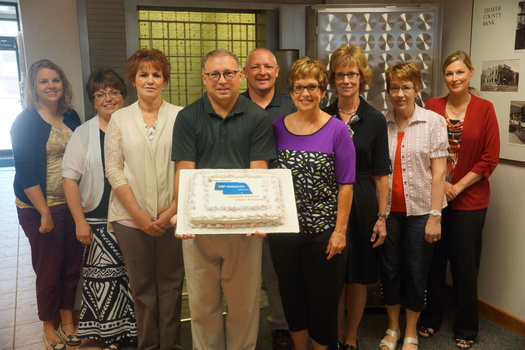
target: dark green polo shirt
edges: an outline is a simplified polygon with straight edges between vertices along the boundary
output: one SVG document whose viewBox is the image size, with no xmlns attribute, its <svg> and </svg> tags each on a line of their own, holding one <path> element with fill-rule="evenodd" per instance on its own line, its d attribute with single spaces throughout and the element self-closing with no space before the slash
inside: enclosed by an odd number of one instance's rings
<svg viewBox="0 0 525 350">
<path fill-rule="evenodd" d="M 172 161 L 191 161 L 196 163 L 196 168 L 225 169 L 232 169 L 249 168 L 251 161 L 276 159 L 276 150 L 271 121 L 266 111 L 245 97 L 240 96 L 229 114 L 224 118 L 214 112 L 206 92 L 202 97 L 179 112 L 174 125 L 173 138 Z"/>
</svg>

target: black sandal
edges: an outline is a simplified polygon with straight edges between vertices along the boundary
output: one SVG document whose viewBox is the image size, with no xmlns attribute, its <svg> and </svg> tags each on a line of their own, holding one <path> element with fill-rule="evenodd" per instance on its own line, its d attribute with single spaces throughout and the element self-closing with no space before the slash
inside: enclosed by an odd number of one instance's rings
<svg viewBox="0 0 525 350">
<path fill-rule="evenodd" d="M 460 349 L 467 349 L 472 347 L 474 343 L 474 340 L 468 340 L 457 338 L 455 339 L 456 343 L 456 346 Z M 460 346 L 461 345 L 463 346 Z"/>
<path fill-rule="evenodd" d="M 435 334 L 435 330 L 431 328 L 423 327 L 425 326 L 420 326 L 418 333 L 421 337 L 426 339 L 430 338 Z"/>
</svg>

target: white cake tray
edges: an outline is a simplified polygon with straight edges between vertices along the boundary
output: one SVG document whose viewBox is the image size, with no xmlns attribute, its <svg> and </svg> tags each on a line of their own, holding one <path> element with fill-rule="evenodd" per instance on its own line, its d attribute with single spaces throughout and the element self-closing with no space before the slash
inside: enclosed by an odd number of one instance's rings
<svg viewBox="0 0 525 350">
<path fill-rule="evenodd" d="M 254 233 L 256 230 L 263 233 L 295 233 L 299 232 L 299 226 L 291 170 L 287 169 L 189 169 L 183 169 L 180 171 L 178 201 L 178 208 L 176 230 L 176 234 L 241 234 Z M 193 195 L 190 191 L 190 186 L 191 180 L 196 173 L 203 172 L 210 173 L 210 171 L 214 173 L 225 172 L 231 173 L 234 172 L 244 173 L 249 172 L 271 172 L 278 177 L 281 187 L 284 211 L 283 224 L 274 226 L 263 226 L 255 228 L 231 228 L 227 229 L 213 228 L 192 228 L 189 223 L 186 209 L 188 205 L 189 200 Z"/>
</svg>

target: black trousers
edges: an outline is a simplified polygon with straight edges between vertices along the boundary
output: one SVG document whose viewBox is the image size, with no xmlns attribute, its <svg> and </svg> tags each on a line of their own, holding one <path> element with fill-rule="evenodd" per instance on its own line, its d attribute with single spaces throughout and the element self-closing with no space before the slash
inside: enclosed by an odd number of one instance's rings
<svg viewBox="0 0 525 350">
<path fill-rule="evenodd" d="M 334 345 L 337 341 L 337 316 L 338 304 L 342 289 L 344 277 L 344 254 L 337 254 L 328 261 L 325 251 L 333 230 L 332 229 L 313 234 L 299 233 L 269 234 L 268 239 L 272 258 L 278 279 L 283 308 L 289 327 L 290 331 L 294 332 L 308 330 L 310 337 L 320 344 L 325 345 Z"/>
<path fill-rule="evenodd" d="M 479 319 L 477 301 L 477 279 L 479 270 L 482 247 L 482 232 L 486 216 L 487 208 L 469 211 L 457 210 L 448 207 L 443 210 L 442 225 L 442 239 L 435 244 L 427 287 L 427 305 L 420 318 L 421 324 L 426 327 L 436 330 L 440 328 L 442 322 L 444 305 L 444 290 L 446 274 L 447 259 L 450 263 L 450 267 L 453 280 L 454 295 L 457 312 L 453 330 L 456 338 L 471 340 L 475 339 L 479 330 Z"/>
</svg>

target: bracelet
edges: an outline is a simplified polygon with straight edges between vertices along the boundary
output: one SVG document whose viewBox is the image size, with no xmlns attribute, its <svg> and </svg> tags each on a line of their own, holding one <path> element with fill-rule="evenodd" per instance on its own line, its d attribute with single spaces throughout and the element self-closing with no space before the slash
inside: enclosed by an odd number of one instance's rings
<svg viewBox="0 0 525 350">
<path fill-rule="evenodd" d="M 385 221 L 388 217 L 389 216 L 385 213 L 378 213 L 377 216 L 385 219 Z"/>
</svg>

